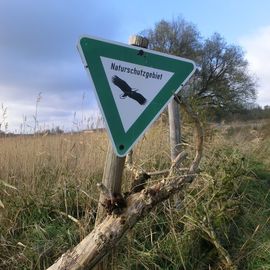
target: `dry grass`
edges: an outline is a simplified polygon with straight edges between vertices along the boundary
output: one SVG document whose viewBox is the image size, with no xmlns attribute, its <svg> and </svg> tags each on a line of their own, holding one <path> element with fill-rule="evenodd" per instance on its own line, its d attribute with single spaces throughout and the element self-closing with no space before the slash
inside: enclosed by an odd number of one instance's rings
<svg viewBox="0 0 270 270">
<path fill-rule="evenodd" d="M 0 231 L 1 235 L 0 252 L 0 269 L 21 269 L 20 264 L 27 269 L 43 269 L 51 263 L 50 255 L 54 259 L 61 254 L 60 249 L 73 245 L 91 229 L 95 216 L 98 194 L 95 183 L 101 179 L 106 151 L 107 138 L 103 132 L 94 134 L 52 135 L 42 136 L 25 136 L 1 138 L 0 143 L 1 154 L 0 159 L 0 198 L 1 202 L 0 211 Z"/>
<path fill-rule="evenodd" d="M 107 140 L 104 133 L 93 133 L 89 134 L 52 135 L 42 136 L 24 136 L 0 138 L 1 152 L 0 160 L 1 172 L 1 177 L 5 179 L 8 177 L 28 178 L 33 178 L 37 168 L 44 167 L 44 168 L 52 166 L 67 170 L 73 171 L 75 169 L 88 175 L 102 169 L 104 158 L 106 151 Z"/>
<path fill-rule="evenodd" d="M 269 236 L 265 232 L 269 224 L 267 220 L 268 197 L 263 186 L 270 174 L 266 167 L 270 164 L 269 154 L 270 150 L 270 123 L 266 122 L 260 125 L 246 125 L 214 128 L 206 128 L 206 139 L 205 156 L 201 166 L 202 173 L 196 184 L 192 186 L 186 199 L 183 203 L 187 205 L 183 212 L 171 202 L 165 204 L 140 223 L 124 242 L 125 256 L 119 253 L 120 262 L 112 261 L 113 269 L 138 269 L 192 269 L 206 269 L 204 265 L 220 265 L 218 255 L 209 238 L 209 229 L 223 228 L 224 232 L 218 231 L 217 237 L 226 248 L 231 247 L 231 257 L 238 266 L 242 264 L 248 269 L 260 269 L 262 262 L 255 266 L 260 255 L 269 263 L 269 257 L 265 257 L 269 248 L 269 239 L 259 244 L 258 239 Z M 98 192 L 95 184 L 101 180 L 108 140 L 105 133 L 78 134 L 69 135 L 25 136 L 0 138 L 0 269 L 45 269 L 63 252 L 74 245 L 88 233 L 93 227 L 97 206 Z M 135 163 L 148 171 L 153 171 L 168 168 L 170 164 L 167 123 L 159 120 L 146 134 L 136 146 L 134 155 Z M 193 150 L 192 145 L 193 135 L 191 125 L 184 126 L 185 147 L 191 159 Z M 252 191 L 246 179 L 265 179 L 261 188 L 262 197 Z M 259 228 L 254 232 L 258 225 L 252 222 L 254 215 L 252 211 L 262 211 Z M 198 226 L 198 221 L 203 221 L 207 213 L 213 222 L 210 227 Z M 243 203 L 241 215 L 250 221 L 247 228 L 239 218 L 239 202 Z M 124 173 L 125 189 L 129 184 L 130 174 Z M 239 230 L 232 236 L 230 231 L 233 222 Z M 258 207 L 247 203 L 257 199 L 261 202 Z M 247 263 L 248 253 L 256 259 Z M 259 183 L 251 181 L 256 189 Z M 239 232 L 245 236 L 238 239 Z M 119 247 L 119 252 L 124 251 Z M 217 267 L 212 269 L 222 269 Z"/>
</svg>

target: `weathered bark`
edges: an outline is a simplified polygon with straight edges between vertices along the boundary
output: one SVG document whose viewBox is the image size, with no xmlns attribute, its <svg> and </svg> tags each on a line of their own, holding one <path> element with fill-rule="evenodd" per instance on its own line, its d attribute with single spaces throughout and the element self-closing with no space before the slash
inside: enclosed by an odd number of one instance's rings
<svg viewBox="0 0 270 270">
<path fill-rule="evenodd" d="M 125 168 L 133 174 L 133 180 L 131 184 L 130 193 L 136 193 L 140 191 L 145 188 L 146 183 L 149 178 L 151 178 L 151 176 L 141 168 L 133 164 L 133 151 L 131 151 L 127 156 L 125 167 Z"/>
<path fill-rule="evenodd" d="M 139 193 L 131 194 L 127 199 L 127 207 L 122 214 L 118 216 L 110 215 L 105 218 L 87 237 L 72 250 L 67 252 L 54 264 L 47 270 L 64 270 L 90 269 L 96 265 L 104 256 L 110 252 L 112 248 L 116 245 L 124 234 L 129 230 L 141 219 L 147 214 L 159 203 L 167 199 L 181 189 L 185 183 L 192 181 L 196 175 L 185 175 L 169 181 L 163 181 L 144 190 Z"/>
<path fill-rule="evenodd" d="M 109 193 L 109 196 L 104 196 L 104 194 L 100 193 L 97 215 L 95 223 L 95 227 L 103 221 L 107 214 L 106 210 L 103 206 L 104 202 L 108 197 L 111 198 L 116 194 L 121 194 L 122 177 L 125 161 L 125 157 L 119 157 L 114 153 L 113 148 L 110 142 L 109 142 L 105 164 L 102 181 L 102 183 L 107 189 Z M 99 263 L 95 268 L 95 270 L 104 270 L 108 269 L 107 266 L 108 262 L 105 257 L 104 260 Z"/>
<path fill-rule="evenodd" d="M 177 192 L 180 192 L 186 185 L 194 180 L 201 159 L 202 153 L 203 135 L 201 126 L 195 114 L 192 114 L 189 107 L 186 104 L 184 107 L 194 120 L 197 132 L 196 137 L 196 155 L 188 171 L 188 174 L 174 177 L 166 178 L 144 189 L 138 193 L 131 193 L 126 199 L 126 206 L 120 214 L 116 215 L 109 215 L 84 239 L 72 250 L 67 252 L 54 264 L 47 270 L 67 270 L 92 269 L 105 256 L 115 247 L 125 233 L 131 229 L 135 224 L 152 210 L 156 205 L 172 196 Z"/>
<path fill-rule="evenodd" d="M 108 190 L 111 194 L 116 193 L 118 194 L 121 193 L 122 177 L 125 161 L 125 157 L 118 157 L 114 152 L 111 144 L 109 142 L 107 153 L 105 165 L 103 175 L 102 183 Z M 106 216 L 106 211 L 102 205 L 105 199 L 104 194 L 100 194 L 98 210 L 96 221 L 96 224 L 99 224 Z"/>
</svg>

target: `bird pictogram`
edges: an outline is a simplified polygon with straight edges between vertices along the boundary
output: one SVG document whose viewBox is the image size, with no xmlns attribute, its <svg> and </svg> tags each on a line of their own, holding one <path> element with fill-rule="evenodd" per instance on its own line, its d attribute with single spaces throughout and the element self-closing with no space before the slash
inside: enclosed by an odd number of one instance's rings
<svg viewBox="0 0 270 270">
<path fill-rule="evenodd" d="M 147 101 L 147 99 L 141 94 L 137 92 L 139 90 L 131 90 L 135 88 L 131 88 L 126 82 L 126 81 L 123 80 L 116 75 L 112 77 L 112 80 L 113 84 L 120 88 L 122 90 L 123 94 L 120 95 L 120 98 L 124 99 L 124 98 L 128 97 L 132 99 L 137 101 L 140 105 L 144 105 Z"/>
</svg>

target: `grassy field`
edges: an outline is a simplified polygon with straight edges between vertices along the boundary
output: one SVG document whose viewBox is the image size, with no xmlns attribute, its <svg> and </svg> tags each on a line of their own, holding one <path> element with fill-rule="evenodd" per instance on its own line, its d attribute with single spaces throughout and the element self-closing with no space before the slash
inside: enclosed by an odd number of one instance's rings
<svg viewBox="0 0 270 270">
<path fill-rule="evenodd" d="M 269 194 L 270 180 L 270 120 L 258 123 L 246 123 L 218 126 L 206 126 L 205 131 L 205 150 L 198 177 L 186 191 L 184 202 L 175 198 L 164 203 L 137 225 L 122 241 L 110 258 L 110 269 L 203 269 L 270 269 L 270 198 Z M 90 133 L 88 134 L 52 135 L 31 137 L 27 136 L 0 138 L 0 269 L 45 269 L 66 250 L 75 245 L 93 228 L 97 206 L 98 192 L 95 184 L 101 181 L 107 146 L 107 138 L 105 133 Z M 135 148 L 135 163 L 148 171 L 154 171 L 170 167 L 167 124 L 159 121 L 145 136 Z M 193 135 L 192 128 L 188 125 L 184 127 L 185 146 L 192 159 L 193 148 L 192 143 Z M 129 188 L 131 175 L 124 171 L 124 190 Z"/>
</svg>

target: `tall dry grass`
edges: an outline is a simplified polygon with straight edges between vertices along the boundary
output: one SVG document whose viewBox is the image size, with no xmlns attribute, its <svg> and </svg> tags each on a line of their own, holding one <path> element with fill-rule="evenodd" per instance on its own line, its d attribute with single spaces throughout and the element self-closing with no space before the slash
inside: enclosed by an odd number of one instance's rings
<svg viewBox="0 0 270 270">
<path fill-rule="evenodd" d="M 63 172 L 74 172 L 87 176 L 94 174 L 98 171 L 102 170 L 104 158 L 106 153 L 107 139 L 105 134 L 101 132 L 95 133 L 79 133 L 71 134 L 26 136 L 6 137 L 0 138 L 0 146 L 1 150 L 0 163 L 1 168 L 0 175 L 1 179 L 10 179 L 15 184 L 22 184 L 21 180 L 25 180 L 25 184 L 32 186 L 30 179 L 34 180 L 37 170 L 45 169 L 52 169 L 59 170 Z"/>
<path fill-rule="evenodd" d="M 251 126 L 247 123 L 242 126 L 226 126 L 216 127 L 207 125 L 205 131 L 206 141 L 200 176 L 187 192 L 186 198 L 181 205 L 169 201 L 160 206 L 144 220 L 140 222 L 124 241 L 115 254 L 118 260 L 112 258 L 111 269 L 210 269 L 222 269 L 224 253 L 218 251 L 218 244 L 228 250 L 232 261 L 241 269 L 263 269 L 270 259 L 266 254 L 270 242 L 260 240 L 268 237 L 267 228 L 269 226 L 267 212 L 270 206 L 267 193 L 267 179 L 270 174 L 267 170 L 270 150 L 270 125 L 268 121 L 260 126 Z M 99 194 L 95 183 L 101 181 L 108 140 L 106 133 L 78 133 L 41 136 L 24 136 L 0 138 L 0 269 L 45 269 L 65 251 L 75 245 L 93 228 Z M 160 118 L 135 147 L 134 158 L 136 164 L 149 172 L 170 167 L 169 135 L 166 121 Z M 182 145 L 192 159 L 193 147 L 193 131 L 190 123 L 183 127 L 185 141 Z M 124 190 L 128 188 L 131 175 L 124 171 Z M 256 219 L 253 214 L 259 211 L 263 213 Z M 264 256 L 266 263 L 259 261 L 260 256 Z M 205 218 L 208 214 L 210 224 L 205 223 Z M 249 203 L 258 200 L 258 205 Z M 211 230 L 217 232 L 211 235 Z M 260 192 L 253 191 L 260 188 Z"/>
<path fill-rule="evenodd" d="M 76 243 L 90 230 L 94 221 L 98 195 L 95 182 L 100 181 L 102 174 L 107 145 L 107 139 L 104 133 L 96 133 L 94 134 L 83 134 L 5 137 L 0 139 L 0 198 L 1 202 L 0 211 L 0 269 L 21 269 L 21 265 L 25 269 L 44 269 L 61 253 L 60 249 L 66 249 Z"/>
</svg>

